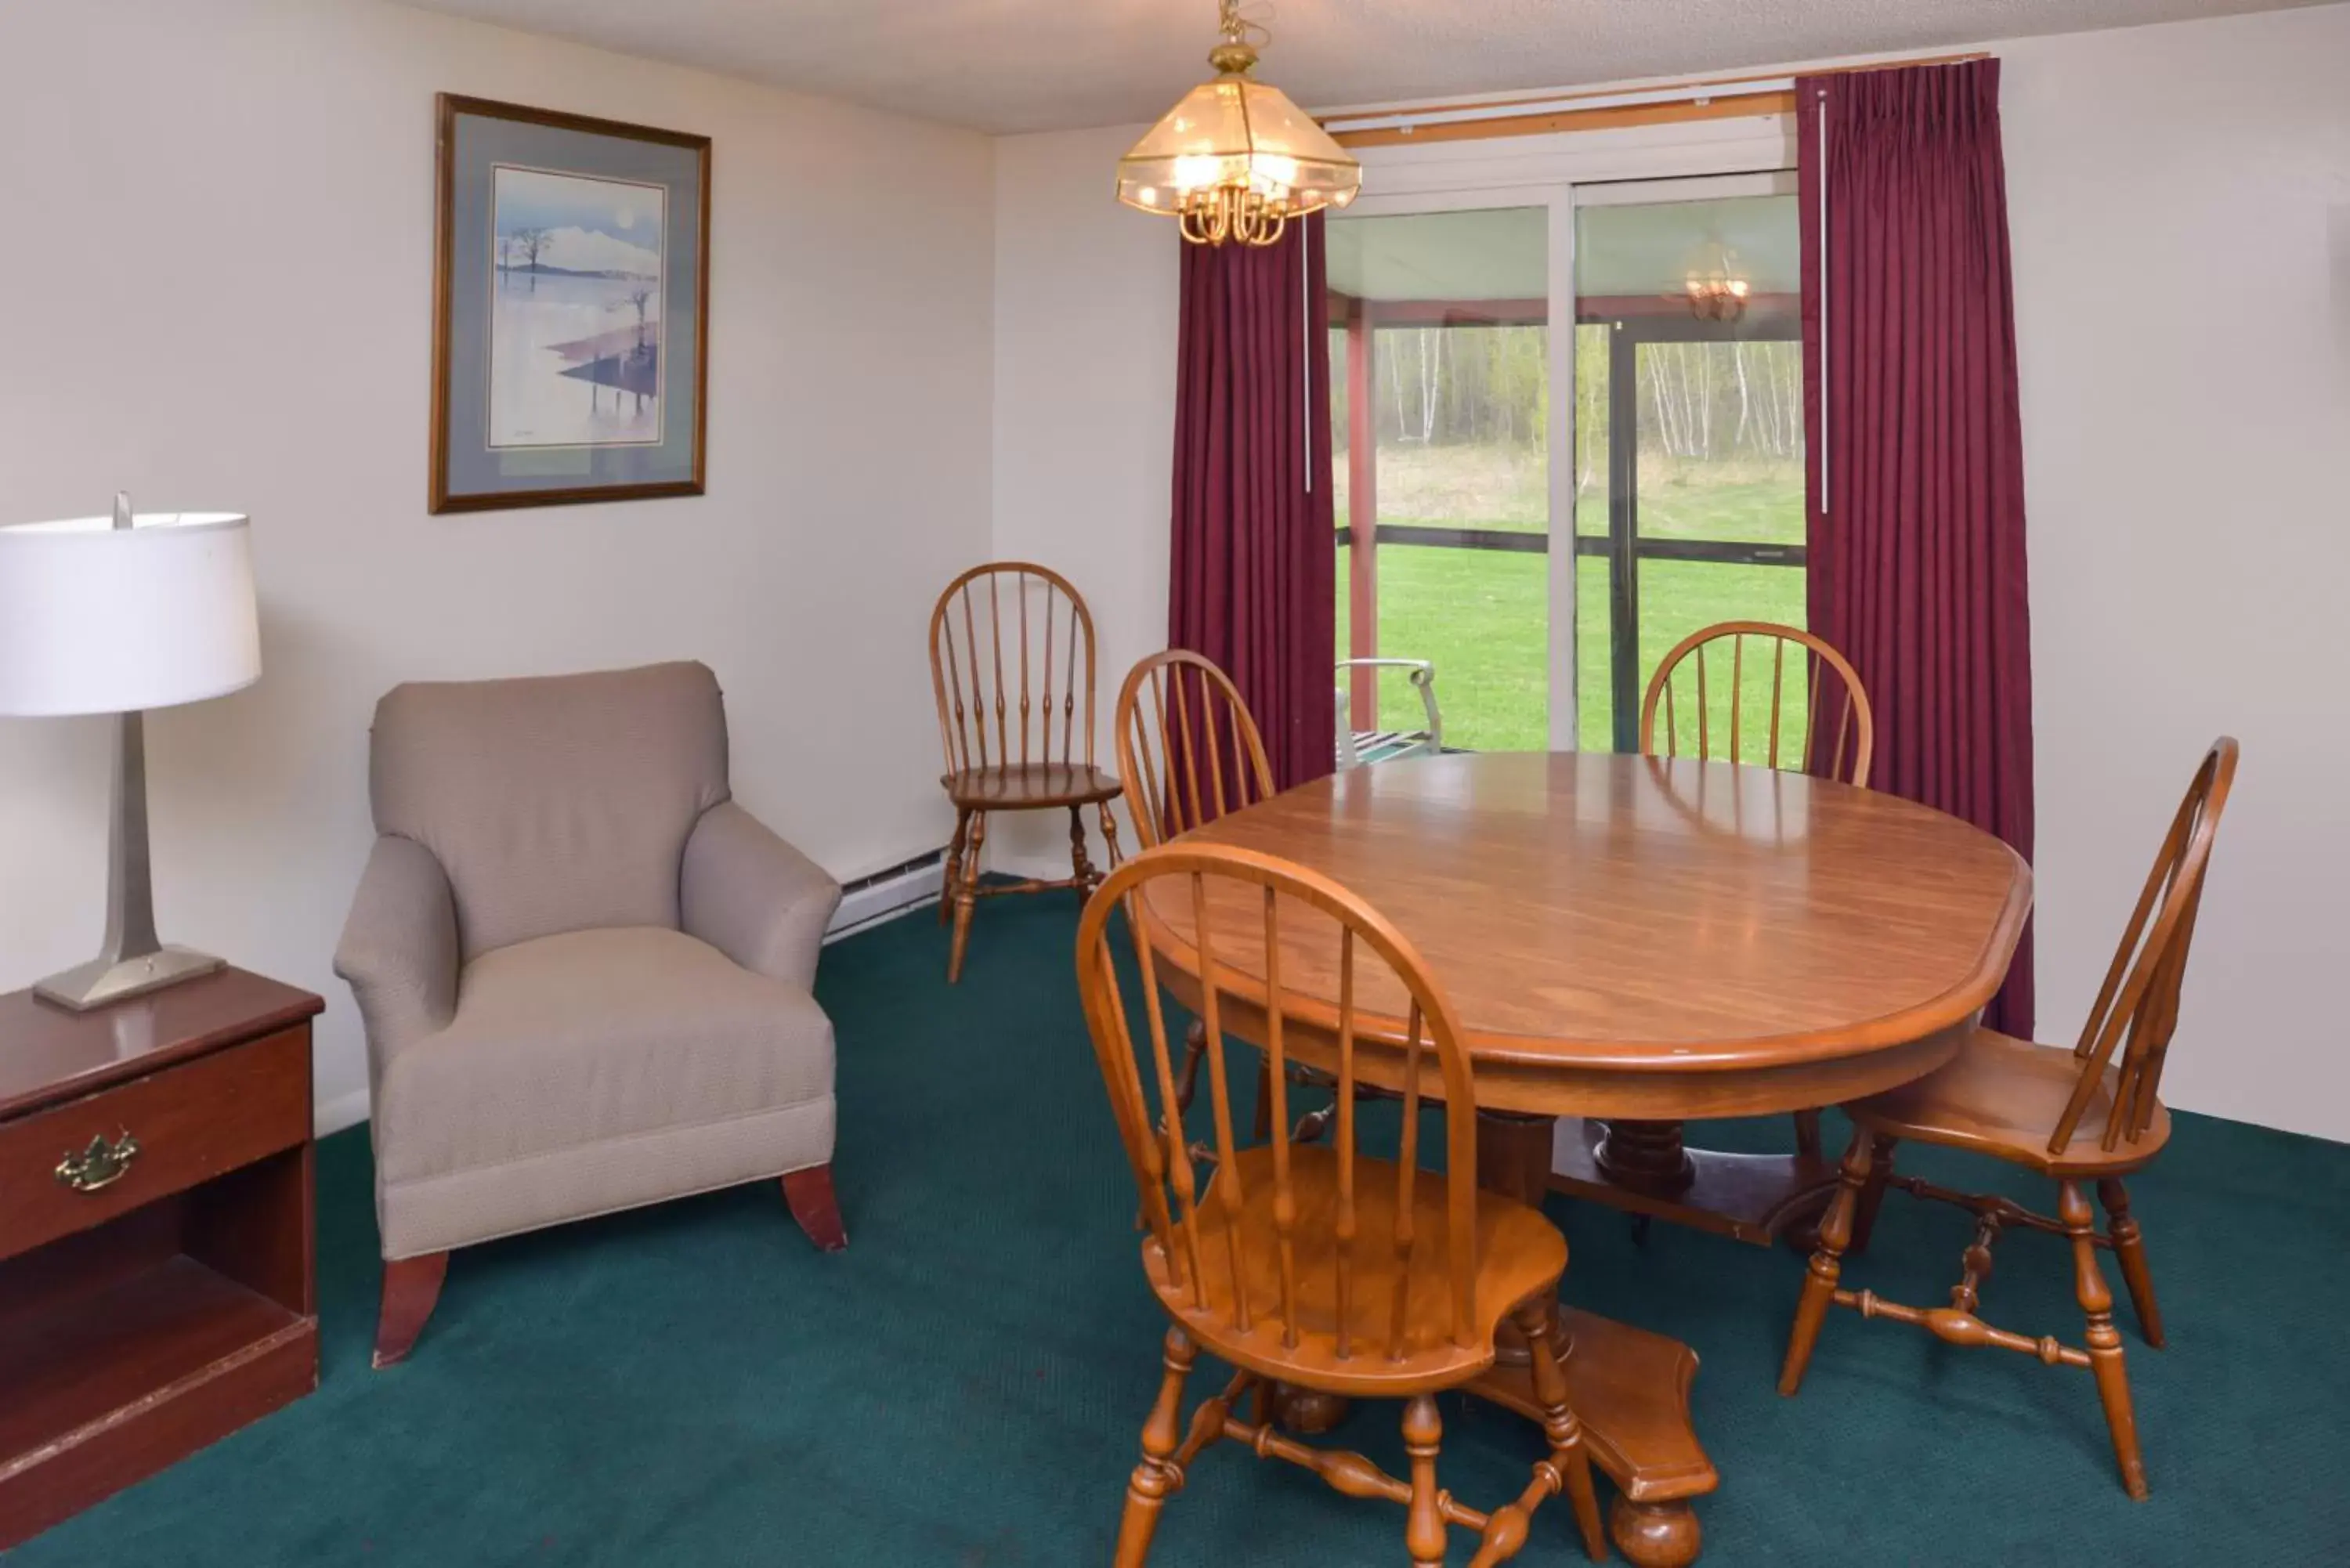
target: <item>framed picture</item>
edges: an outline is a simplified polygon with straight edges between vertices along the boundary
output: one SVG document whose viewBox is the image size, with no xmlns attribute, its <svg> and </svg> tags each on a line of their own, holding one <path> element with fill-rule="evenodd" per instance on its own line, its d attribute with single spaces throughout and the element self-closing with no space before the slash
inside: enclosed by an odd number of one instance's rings
<svg viewBox="0 0 2350 1568">
<path fill-rule="evenodd" d="M 439 98 L 430 510 L 434 513 L 696 494 L 704 492 L 710 139 L 445 93 Z"/>
</svg>

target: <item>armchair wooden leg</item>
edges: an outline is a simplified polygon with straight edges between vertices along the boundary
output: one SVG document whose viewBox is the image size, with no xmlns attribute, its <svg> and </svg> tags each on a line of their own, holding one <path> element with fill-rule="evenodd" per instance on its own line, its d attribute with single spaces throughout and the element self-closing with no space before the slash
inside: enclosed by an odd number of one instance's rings
<svg viewBox="0 0 2350 1568">
<path fill-rule="evenodd" d="M 2148 1491 L 2119 1334 L 2111 1318 L 2112 1296 L 2097 1258 L 2093 1209 L 2077 1181 L 2060 1182 L 2058 1215 L 2072 1241 L 2076 1272 L 2076 1295 L 2086 1320 L 2085 1342 L 2091 1368 L 2109 1428 L 2113 1449 L 2126 1492 L 2135 1501 L 2146 1501 Z"/>
<path fill-rule="evenodd" d="M 1183 1485 L 1182 1470 L 1173 1462 L 1182 1438 L 1180 1412 L 1182 1392 L 1196 1354 L 1194 1344 L 1180 1328 L 1170 1326 L 1164 1340 L 1162 1385 L 1141 1434 L 1142 1457 L 1131 1476 L 1114 1558 L 1115 1568 L 1144 1568 L 1159 1518 L 1168 1497 Z"/>
<path fill-rule="evenodd" d="M 972 813 L 967 808 L 958 810 L 958 819 L 942 869 L 942 888 L 939 909 L 939 922 L 943 925 L 953 919 L 960 880 L 960 871 Z"/>
<path fill-rule="evenodd" d="M 847 1240 L 838 1208 L 829 1163 L 785 1174 L 780 1180 L 790 1212 L 807 1236 L 824 1252 L 837 1252 L 847 1249 Z"/>
<path fill-rule="evenodd" d="M 394 1365 L 406 1357 L 432 1313 L 444 1281 L 449 1255 L 445 1251 L 407 1259 L 385 1261 L 378 1334 L 371 1364 L 378 1369 Z"/>
<path fill-rule="evenodd" d="M 2149 1345 L 2161 1349 L 2166 1340 L 2139 1225 L 2130 1212 L 2128 1197 L 2121 1180 L 2109 1179 L 2098 1182 L 2098 1196 L 2109 1218 L 2108 1231 L 2144 1337 Z"/>
<path fill-rule="evenodd" d="M 971 816 L 971 824 L 956 878 L 955 903 L 948 978 L 950 985 L 958 981 L 966 952 L 971 925 L 976 901 L 976 886 L 986 831 L 986 814 L 975 811 Z"/>
<path fill-rule="evenodd" d="M 1856 1127 L 1839 1176 L 1839 1185 L 1820 1226 L 1817 1249 L 1811 1258 L 1777 1388 L 1783 1397 L 1798 1392 L 1821 1327 L 1835 1295 L 1843 1254 L 1850 1240 L 1860 1193 L 1870 1174 L 1873 1137 L 1866 1128 Z"/>
</svg>

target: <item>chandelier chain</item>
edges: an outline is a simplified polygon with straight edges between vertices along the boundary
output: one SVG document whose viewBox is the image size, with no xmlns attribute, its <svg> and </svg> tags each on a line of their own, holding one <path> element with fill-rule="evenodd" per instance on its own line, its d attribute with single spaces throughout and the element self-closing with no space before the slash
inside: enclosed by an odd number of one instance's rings
<svg viewBox="0 0 2350 1568">
<path fill-rule="evenodd" d="M 1226 43 L 1262 48 L 1271 43 L 1271 30 L 1265 23 L 1243 15 L 1241 0 L 1220 0 L 1220 29 Z"/>
</svg>

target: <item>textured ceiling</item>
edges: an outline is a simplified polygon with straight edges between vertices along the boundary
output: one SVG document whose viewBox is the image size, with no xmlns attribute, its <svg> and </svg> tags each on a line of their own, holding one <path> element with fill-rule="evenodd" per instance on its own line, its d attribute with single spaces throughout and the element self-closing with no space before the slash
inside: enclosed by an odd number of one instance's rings
<svg viewBox="0 0 2350 1568">
<path fill-rule="evenodd" d="M 992 133 L 1152 120 L 1205 71 L 1217 12 L 1212 0 L 409 0 L 422 7 L 736 75 Z M 1923 50 L 2001 38 L 2284 8 L 2297 0 L 1248 0 L 1245 9 L 1274 33 L 1260 73 L 1310 108 L 1565 86 L 1894 50 Z"/>
</svg>

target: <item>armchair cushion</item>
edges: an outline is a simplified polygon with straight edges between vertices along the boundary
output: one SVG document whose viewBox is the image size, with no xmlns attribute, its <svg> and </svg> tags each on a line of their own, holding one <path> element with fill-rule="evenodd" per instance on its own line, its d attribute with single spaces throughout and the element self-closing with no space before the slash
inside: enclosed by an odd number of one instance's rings
<svg viewBox="0 0 2350 1568">
<path fill-rule="evenodd" d="M 450 880 L 463 960 L 538 937 L 594 927 L 679 926 L 680 865 L 686 839 L 704 812 L 728 796 L 727 741 L 721 693 L 712 672 L 696 662 L 588 674 L 472 682 L 402 684 L 377 706 L 371 752 L 371 792 L 378 831 L 411 839 L 432 851 Z"/>
<path fill-rule="evenodd" d="M 373 1113 L 385 1256 L 405 1257 L 827 1162 L 832 1153 L 834 1051 L 831 1024 L 806 990 L 742 967 L 710 944 L 674 929 L 635 927 L 575 931 L 505 946 L 466 963 L 450 1026 L 398 1053 L 385 1064 Z"/>
<path fill-rule="evenodd" d="M 369 1048 L 370 1084 L 380 1081 L 383 1061 L 410 1044 L 445 1027 L 453 1016 L 460 968 L 456 912 L 447 879 L 432 852 L 411 840 L 386 835 L 373 847 L 335 955 L 335 971 L 351 984 L 360 1011 Z"/>
<path fill-rule="evenodd" d="M 705 812 L 686 843 L 681 877 L 681 914 L 684 931 L 714 946 L 741 966 L 805 991 L 812 987 L 824 932 L 843 895 L 839 884 L 826 871 L 733 801 L 726 801 Z"/>
</svg>

